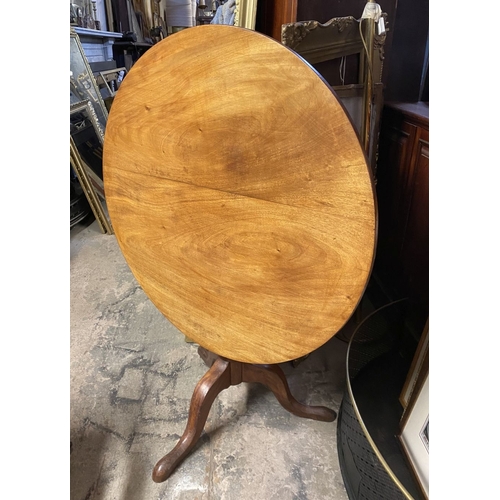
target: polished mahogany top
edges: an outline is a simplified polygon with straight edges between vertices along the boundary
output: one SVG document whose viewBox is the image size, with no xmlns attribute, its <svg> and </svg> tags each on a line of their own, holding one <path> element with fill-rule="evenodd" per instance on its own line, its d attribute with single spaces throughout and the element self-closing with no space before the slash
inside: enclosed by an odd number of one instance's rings
<svg viewBox="0 0 500 500">
<path fill-rule="evenodd" d="M 372 179 L 362 147 L 350 121 L 331 88 L 312 67 L 291 50 L 258 32 L 230 26 L 207 25 L 189 28 L 163 39 L 139 58 L 125 78 L 113 102 L 106 129 L 103 162 L 107 205 L 118 243 L 135 277 L 152 302 L 182 333 L 210 351 L 233 360 L 251 363 L 278 363 L 304 356 L 328 341 L 349 319 L 361 298 L 371 272 L 376 238 L 376 209 Z"/>
</svg>

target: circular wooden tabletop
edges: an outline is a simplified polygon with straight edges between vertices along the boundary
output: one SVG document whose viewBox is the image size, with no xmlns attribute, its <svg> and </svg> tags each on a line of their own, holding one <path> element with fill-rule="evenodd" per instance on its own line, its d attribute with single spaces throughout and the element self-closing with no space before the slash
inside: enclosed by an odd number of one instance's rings
<svg viewBox="0 0 500 500">
<path fill-rule="evenodd" d="M 107 205 L 118 243 L 136 279 L 156 307 L 187 337 L 220 356 L 247 363 L 279 363 L 304 356 L 327 342 L 350 318 L 364 291 L 371 272 L 376 238 L 376 213 L 373 184 L 362 147 L 346 113 L 329 86 L 303 59 L 276 41 L 254 31 L 223 25 L 207 25 L 186 29 L 164 39 L 141 56 L 125 78 L 113 102 L 106 129 L 103 164 Z"/>
</svg>

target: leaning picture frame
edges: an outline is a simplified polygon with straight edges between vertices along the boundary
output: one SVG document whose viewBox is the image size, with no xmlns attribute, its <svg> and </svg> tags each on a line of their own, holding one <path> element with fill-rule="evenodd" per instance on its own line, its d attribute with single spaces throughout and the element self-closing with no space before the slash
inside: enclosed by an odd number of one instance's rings
<svg viewBox="0 0 500 500">
<path fill-rule="evenodd" d="M 105 209 L 105 197 L 103 175 L 102 156 L 104 140 L 104 133 L 100 126 L 92 103 L 88 100 L 75 103 L 70 105 L 70 163 L 76 173 L 96 218 L 104 232 L 113 233 L 112 226 Z"/>
<path fill-rule="evenodd" d="M 418 391 L 423 384 L 426 371 L 428 371 L 429 357 L 429 321 L 427 320 L 421 335 L 414 355 L 402 389 L 399 398 L 399 400 L 405 412 L 414 391 Z"/>
<path fill-rule="evenodd" d="M 429 499 L 429 374 L 427 370 L 424 381 L 419 390 L 413 393 L 410 403 L 402 421 L 401 430 L 398 438 L 404 454 L 424 497 Z"/>
<path fill-rule="evenodd" d="M 235 7 L 235 11 L 234 26 L 240 27 L 248 29 L 255 30 L 256 22 L 257 4 L 258 4 L 257 0 L 236 0 Z"/>
<path fill-rule="evenodd" d="M 97 221 L 102 233 L 106 233 L 113 234 L 113 230 L 100 201 L 94 190 L 79 156 L 71 136 L 70 137 L 70 165 L 74 172 L 83 190 L 92 211 Z"/>
<path fill-rule="evenodd" d="M 78 35 L 73 28 L 70 28 L 70 104 L 72 104 L 87 100 L 91 102 L 94 108 L 100 127 L 104 132 L 108 117 L 108 112 L 92 71 L 84 51 Z"/>
<path fill-rule="evenodd" d="M 96 191 L 103 201 L 105 200 L 104 185 L 102 168 L 102 157 L 104 138 L 104 134 L 101 128 L 93 106 L 90 101 L 81 101 L 81 102 L 70 105 L 70 134 L 75 144 L 77 150 L 86 168 L 89 177 Z"/>
</svg>

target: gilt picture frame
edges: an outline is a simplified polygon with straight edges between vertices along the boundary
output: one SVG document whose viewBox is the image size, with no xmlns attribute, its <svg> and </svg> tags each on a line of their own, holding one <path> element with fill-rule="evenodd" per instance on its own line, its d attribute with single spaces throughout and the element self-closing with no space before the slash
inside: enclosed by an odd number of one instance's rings
<svg viewBox="0 0 500 500">
<path fill-rule="evenodd" d="M 104 133 L 100 125 L 92 103 L 88 100 L 70 104 L 70 163 L 75 172 L 88 200 L 92 210 L 103 232 L 108 233 L 113 233 L 113 229 L 105 208 L 105 197 L 102 166 L 102 155 L 104 140 Z"/>
<path fill-rule="evenodd" d="M 72 139 L 70 135 L 70 165 L 74 172 L 83 190 L 102 233 L 107 233 L 112 234 L 113 232 L 111 225 L 104 211 L 101 203 L 90 182 Z"/>
<path fill-rule="evenodd" d="M 255 30 L 256 22 L 257 4 L 257 0 L 236 0 L 235 11 L 234 26 L 236 26 L 248 29 Z"/>
<path fill-rule="evenodd" d="M 104 139 L 104 135 L 97 118 L 94 108 L 90 101 L 84 101 L 70 105 L 70 134 L 74 142 L 78 152 L 86 168 L 89 177 L 96 191 L 103 200 L 105 199 L 104 186 L 102 168 L 102 155 Z"/>
<path fill-rule="evenodd" d="M 71 27 L 70 29 L 70 104 L 74 104 L 83 101 L 90 101 L 94 108 L 100 127 L 104 133 L 108 117 L 108 112 L 95 78 L 89 64 L 78 35 Z"/>
</svg>

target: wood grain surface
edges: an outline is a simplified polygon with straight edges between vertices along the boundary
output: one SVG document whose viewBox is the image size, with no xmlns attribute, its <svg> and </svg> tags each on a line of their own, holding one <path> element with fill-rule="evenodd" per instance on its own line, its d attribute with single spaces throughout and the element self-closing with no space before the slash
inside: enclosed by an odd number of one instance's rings
<svg viewBox="0 0 500 500">
<path fill-rule="evenodd" d="M 207 349 L 232 360 L 253 363 L 279 363 L 308 354 L 329 340 L 348 320 L 362 296 L 372 269 L 376 236 L 376 206 L 371 176 L 357 135 L 332 90 L 304 60 L 271 38 L 250 30 L 220 25 L 206 25 L 183 30 L 154 45 L 136 62 L 124 80 L 113 103 L 106 130 L 103 162 L 107 205 L 119 245 L 135 277 L 156 307 L 185 335 Z"/>
</svg>

